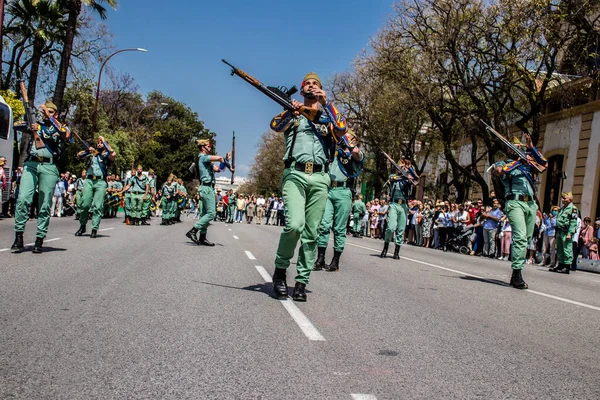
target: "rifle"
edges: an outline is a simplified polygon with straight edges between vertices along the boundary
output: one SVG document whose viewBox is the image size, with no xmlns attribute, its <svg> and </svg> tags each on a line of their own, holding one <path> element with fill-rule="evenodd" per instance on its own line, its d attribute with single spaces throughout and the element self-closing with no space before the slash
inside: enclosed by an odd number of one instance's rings
<svg viewBox="0 0 600 400">
<path fill-rule="evenodd" d="M 490 126 L 484 121 L 480 120 L 485 126 L 487 130 L 491 133 L 518 156 L 522 160 L 533 166 L 537 171 L 539 173 L 543 173 L 548 168 L 538 163 L 529 156 L 517 146 L 513 144 L 494 129 Z"/>
<path fill-rule="evenodd" d="M 72 131 L 71 131 L 76 137 L 79 140 L 85 151 L 89 151 L 90 147 L 92 147 L 89 143 L 81 138 L 76 132 Z M 97 155 L 98 153 L 96 149 L 94 149 L 94 154 L 92 155 Z"/>
<path fill-rule="evenodd" d="M 408 179 L 410 183 L 416 186 L 419 182 L 419 180 L 418 175 L 416 178 L 412 175 L 409 172 L 407 167 L 398 164 L 384 151 L 380 148 L 381 153 L 385 156 L 401 175 Z M 416 177 L 416 172 L 415 175 Z"/>
<path fill-rule="evenodd" d="M 231 169 L 234 170 L 235 168 L 235 131 L 233 131 L 232 142 L 232 148 L 231 155 L 232 153 L 231 164 Z M 231 182 L 229 183 L 233 184 L 234 182 L 234 171 L 232 171 Z"/>
<path fill-rule="evenodd" d="M 266 86 L 258 80 L 242 70 L 235 67 L 222 58 L 222 62 L 232 68 L 231 75 L 237 75 L 249 83 L 275 102 L 282 106 L 285 110 L 292 111 L 296 111 L 293 106 L 291 100 L 291 96 L 299 90 L 294 86 L 288 90 L 286 87 L 280 87 Z M 313 122 L 317 122 L 322 113 L 319 109 L 313 109 L 303 106 L 297 110 L 302 115 Z"/>
<path fill-rule="evenodd" d="M 45 148 L 45 144 L 42 139 L 38 134 L 37 131 L 32 128 L 33 125 L 37 123 L 34 108 L 30 105 L 24 81 L 20 79 L 19 84 L 22 97 L 22 101 L 25 109 L 25 115 L 29 131 L 33 134 L 33 138 L 35 143 L 36 149 L 40 149 Z"/>
</svg>

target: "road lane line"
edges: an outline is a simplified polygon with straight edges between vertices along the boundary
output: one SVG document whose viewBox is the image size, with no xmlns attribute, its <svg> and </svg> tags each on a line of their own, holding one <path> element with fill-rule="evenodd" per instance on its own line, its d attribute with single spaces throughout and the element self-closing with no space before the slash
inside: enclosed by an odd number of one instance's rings
<svg viewBox="0 0 600 400">
<path fill-rule="evenodd" d="M 234 235 L 233 234 L 233 238 L 237 240 L 240 238 L 238 237 Z"/>
<path fill-rule="evenodd" d="M 233 230 L 229 228 L 228 231 L 232 231 Z"/>
<path fill-rule="evenodd" d="M 377 397 L 373 395 L 367 394 L 351 394 L 352 399 L 355 400 L 377 400 Z"/>
<path fill-rule="evenodd" d="M 10 250 L 10 248 L 2 248 L 4 249 L 0 249 L 0 252 L 2 252 Z"/>
<path fill-rule="evenodd" d="M 270 283 L 272 282 L 272 278 L 271 277 L 264 268 L 265 267 L 259 266 L 255 266 L 255 267 L 259 273 L 265 281 L 265 282 Z"/>
<path fill-rule="evenodd" d="M 253 254 L 249 251 L 245 251 L 245 253 L 250 260 L 256 260 L 256 259 Z"/>
<path fill-rule="evenodd" d="M 529 289 L 528 289 L 523 292 L 525 292 L 549 298 L 571 304 L 587 308 L 598 311 L 600 311 L 600 307 L 595 306 L 588 304 L 553 295 Z M 456 270 L 430 263 L 414 259 L 409 258 L 402 256 L 401 259 L 425 265 L 450 272 L 475 278 L 488 282 L 492 282 L 490 280 L 484 277 L 476 275 L 461 271 Z M 350 243 L 347 242 L 347 246 L 348 245 L 361 248 L 372 251 L 379 252 L 378 250 L 371 248 Z"/>
<path fill-rule="evenodd" d="M 106 228 L 98 230 L 98 232 L 106 231 L 108 230 L 112 230 L 116 228 L 112 227 L 109 227 L 111 228 Z"/>
<path fill-rule="evenodd" d="M 308 339 L 314 341 L 325 341 L 325 339 L 308 319 L 292 301 L 288 299 L 279 300 L 284 307 L 300 328 Z"/>
<path fill-rule="evenodd" d="M 308 339 L 314 341 L 324 341 L 326 340 L 296 305 L 289 299 L 284 299 L 279 301 L 297 324 Z M 272 278 L 262 266 L 255 266 L 255 267 L 266 283 L 272 283 Z"/>
<path fill-rule="evenodd" d="M 54 239 L 49 239 L 44 241 L 44 243 L 46 243 L 54 241 L 60 240 L 63 238 L 52 238 Z M 10 250 L 10 248 L 2 248 L 4 249 L 0 249 L 0 252 L 2 252 Z M 25 246 L 31 246 L 35 244 L 36 243 L 27 243 L 29 244 L 25 244 Z"/>
</svg>

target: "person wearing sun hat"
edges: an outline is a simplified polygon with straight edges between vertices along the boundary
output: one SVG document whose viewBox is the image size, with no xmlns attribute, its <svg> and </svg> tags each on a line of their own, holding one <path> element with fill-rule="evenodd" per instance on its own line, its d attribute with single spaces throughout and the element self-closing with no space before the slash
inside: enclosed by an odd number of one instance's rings
<svg viewBox="0 0 600 400">
<path fill-rule="evenodd" d="M 16 206 L 14 226 L 15 234 L 15 240 L 11 248 L 11 252 L 20 254 L 24 246 L 23 241 L 23 235 L 26 223 L 29 217 L 29 210 L 37 188 L 39 197 L 36 240 L 32 252 L 37 254 L 42 252 L 43 241 L 47 234 L 49 223 L 52 194 L 59 177 L 59 172 L 57 166 L 58 161 L 63 153 L 65 144 L 70 142 L 70 129 L 57 120 L 57 107 L 50 100 L 39 106 L 43 120 L 30 126 L 24 122 L 15 122 L 14 130 L 30 133 L 28 142 L 24 150 L 27 155 L 23 167 L 23 174 L 20 182 L 19 195 Z M 43 143 L 43 147 L 35 144 L 33 132 L 37 132 Z"/>
<path fill-rule="evenodd" d="M 227 153 L 226 157 L 219 156 L 210 154 L 212 147 L 210 139 L 200 139 L 195 141 L 199 151 L 197 163 L 198 174 L 200 182 L 200 186 L 198 192 L 202 206 L 202 210 L 201 217 L 191 230 L 186 233 L 186 236 L 195 243 L 199 245 L 214 246 L 214 244 L 207 240 L 207 231 L 209 223 L 213 220 L 216 214 L 215 196 L 214 189 L 215 178 L 214 176 L 215 172 L 222 172 L 227 166 L 232 173 L 235 169 L 227 162 L 231 159 L 231 153 Z M 221 162 L 220 166 L 213 166 L 212 162 Z M 199 232 L 199 238 L 196 236 Z"/>
<path fill-rule="evenodd" d="M 510 285 L 518 289 L 527 289 L 528 287 L 522 276 L 528 244 L 532 237 L 538 208 L 535 199 L 535 184 L 532 167 L 528 160 L 510 160 L 497 162 L 490 167 L 500 177 L 505 189 L 505 211 L 512 228 L 512 273 Z M 526 147 L 528 156 L 541 165 L 546 165 L 547 161 L 543 156 L 533 145 L 530 135 L 525 133 L 526 145 L 522 145 L 520 141 L 515 145 Z"/>
<path fill-rule="evenodd" d="M 288 292 L 286 273 L 299 240 L 301 242 L 298 255 L 296 282 L 292 298 L 296 301 L 307 301 L 305 288 L 308 283 L 310 274 L 315 262 L 318 230 L 325 209 L 330 184 L 329 167 L 333 159 L 336 144 L 346 135 L 346 120 L 331 102 L 327 100 L 327 94 L 322 88 L 322 81 L 316 73 L 310 72 L 302 80 L 300 95 L 304 98 L 303 103 L 292 100 L 294 110 L 286 110 L 272 119 L 270 126 L 272 130 L 283 134 L 286 148 L 283 160 L 285 167 L 281 185 L 283 201 L 285 208 L 285 226 L 281 234 L 275 258 L 275 271 L 273 277 L 273 293 L 278 298 L 287 298 Z M 317 111 L 317 116 L 310 120 L 304 114 L 311 114 L 305 110 Z"/>
<path fill-rule="evenodd" d="M 561 196 L 563 205 L 558 212 L 556 219 L 556 232 L 555 237 L 558 265 L 549 271 L 555 272 L 569 274 L 573 260 L 573 253 L 572 238 L 577 229 L 578 209 L 572 204 L 573 196 L 572 192 L 563 192 Z"/>
</svg>

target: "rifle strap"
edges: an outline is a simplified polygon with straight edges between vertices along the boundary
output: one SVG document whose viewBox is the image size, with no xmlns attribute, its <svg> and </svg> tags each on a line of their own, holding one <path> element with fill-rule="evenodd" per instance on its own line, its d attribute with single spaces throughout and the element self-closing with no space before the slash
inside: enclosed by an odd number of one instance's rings
<svg viewBox="0 0 600 400">
<path fill-rule="evenodd" d="M 297 134 L 297 122 L 298 121 L 294 120 L 294 126 L 292 136 L 292 141 L 288 152 L 288 156 L 286 162 L 286 164 L 290 164 L 293 160 L 293 150 L 295 145 Z"/>
</svg>

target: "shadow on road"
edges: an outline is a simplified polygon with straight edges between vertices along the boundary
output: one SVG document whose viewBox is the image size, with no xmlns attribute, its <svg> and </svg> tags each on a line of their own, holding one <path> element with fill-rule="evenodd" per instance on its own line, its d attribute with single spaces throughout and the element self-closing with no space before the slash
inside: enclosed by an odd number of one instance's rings
<svg viewBox="0 0 600 400">
<path fill-rule="evenodd" d="M 494 279 L 485 279 L 469 276 L 461 276 L 460 279 L 471 281 L 475 281 L 497 285 L 506 287 L 510 287 L 512 286 L 508 283 Z"/>
<path fill-rule="evenodd" d="M 272 292 L 272 283 L 264 283 L 252 285 L 244 287 L 238 287 L 220 284 L 194 280 L 191 282 L 198 283 L 213 286 L 225 288 L 238 290 L 242 290 L 254 292 L 260 292 L 267 295 L 272 298 L 276 298 Z M 293 287 L 290 287 L 287 294 L 291 296 L 291 292 L 293 291 Z M 306 288 L 306 293 L 311 293 L 311 291 Z"/>
</svg>

